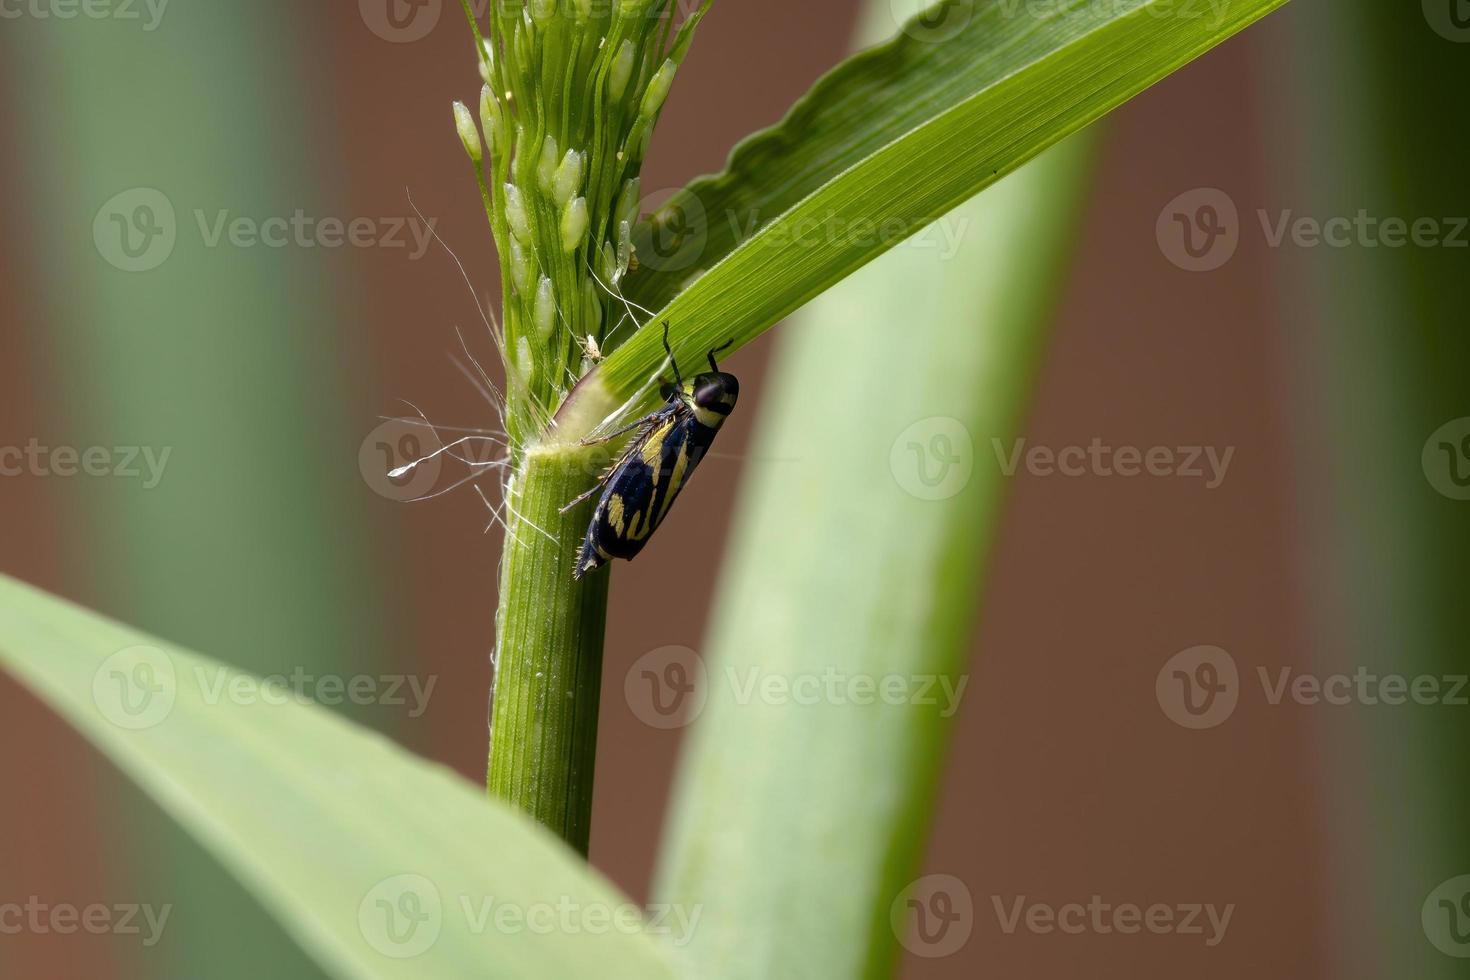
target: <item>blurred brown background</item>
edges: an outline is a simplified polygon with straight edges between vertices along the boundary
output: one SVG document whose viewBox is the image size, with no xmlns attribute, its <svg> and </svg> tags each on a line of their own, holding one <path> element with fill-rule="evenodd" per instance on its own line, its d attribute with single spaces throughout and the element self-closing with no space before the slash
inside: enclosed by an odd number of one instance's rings
<svg viewBox="0 0 1470 980">
<path fill-rule="evenodd" d="M 956 728 L 937 826 L 922 870 L 959 876 L 974 898 L 973 934 L 957 953 L 904 960 L 907 977 L 1269 977 L 1294 980 L 1343 975 L 1326 909 L 1342 907 L 1325 828 L 1355 820 L 1324 795 L 1318 708 L 1245 697 L 1228 723 L 1200 732 L 1174 725 L 1155 701 L 1154 677 L 1174 653 L 1204 643 L 1230 650 L 1242 671 L 1316 664 L 1319 644 L 1300 571 L 1298 520 L 1323 488 L 1286 419 L 1312 384 L 1282 339 L 1296 329 L 1276 300 L 1286 261 L 1250 223 L 1255 209 L 1286 206 L 1271 150 L 1275 88 L 1307 13 L 1288 9 L 1163 82 L 1103 122 L 1097 174 L 1026 434 L 1032 444 L 1234 447 L 1227 478 L 1214 490 L 1195 480 L 1016 475 L 974 641 L 970 685 Z M 304 5 L 259 41 L 265 56 L 242 74 L 198 66 L 205 102 L 248 89 L 280 62 L 291 66 L 274 108 L 309 124 L 282 168 L 279 208 L 320 214 L 430 217 L 469 272 L 469 286 L 448 254 L 384 248 L 290 253 L 290 292 L 307 290 L 339 311 L 338 326 L 279 342 L 312 349 L 302 387 L 322 381 L 339 397 L 331 418 L 283 407 L 278 438 L 350 490 L 351 541 L 334 537 L 343 524 L 300 526 L 325 552 L 366 556 L 374 586 L 339 597 L 376 652 L 371 666 L 440 678 L 424 715 L 378 706 L 356 716 L 477 782 L 483 778 L 498 536 L 470 491 L 408 506 L 374 493 L 357 474 L 358 440 L 408 398 L 441 425 L 492 425 L 492 412 L 454 366 L 459 325 L 482 363 L 494 360 L 471 294 L 494 295 L 498 275 L 470 172 L 450 125 L 449 102 L 478 90 L 454 9 L 420 41 L 392 44 L 370 30 L 352 4 Z M 680 734 L 646 727 L 623 701 L 623 674 L 646 651 L 674 643 L 699 649 L 717 564 L 689 557 L 719 554 L 770 349 L 770 336 L 729 359 L 745 398 L 692 500 L 672 514 L 655 547 L 614 575 L 607 649 L 591 860 L 636 899 L 645 897 Z M 186 843 L 115 815 L 128 809 L 161 819 L 72 732 L 7 679 L 0 678 L 1 901 L 37 894 L 74 902 L 139 900 L 139 870 Z M 669 102 L 644 175 L 645 188 L 673 187 L 720 166 L 733 141 L 778 117 L 849 46 L 856 0 L 716 2 Z M 84 349 L 49 330 L 70 275 L 37 240 L 88 234 L 15 201 L 0 247 L 0 445 L 73 441 L 88 398 Z M 56 478 L 0 477 L 0 570 L 150 629 L 168 630 L 99 582 L 113 570 L 106 513 Z M 197 877 L 188 894 L 155 897 L 179 905 L 165 944 L 144 950 L 120 937 L 0 935 L 0 968 L 13 977 L 222 975 L 188 947 L 193 907 L 244 900 L 222 874 Z M 1003 930 L 995 902 L 1086 903 L 1096 894 L 1109 902 L 1234 905 L 1225 941 L 1209 947 L 1206 935 L 1062 935 Z M 0 61 L 6 129 L 0 175 L 18 199 L 46 178 L 33 139 L 51 131 L 44 83 L 66 55 L 53 45 Z M 1247 217 L 1237 254 L 1209 275 L 1180 270 L 1159 248 L 1154 224 L 1170 199 L 1197 187 L 1222 188 Z M 230 479 L 272 499 L 302 477 L 246 461 Z M 195 570 L 227 600 L 254 601 L 221 552 Z M 201 391 L 231 383 L 228 363 L 200 361 Z M 257 557 L 261 575 L 297 561 L 288 551 Z M 166 634 L 220 656 L 204 636 Z M 286 959 L 279 975 L 310 974 L 304 961 Z M 977 466 L 995 463 L 989 446 L 977 446 Z M 205 116 L 198 129 L 242 123 Z M 359 435 L 338 441 L 337 418 Z"/>
</svg>

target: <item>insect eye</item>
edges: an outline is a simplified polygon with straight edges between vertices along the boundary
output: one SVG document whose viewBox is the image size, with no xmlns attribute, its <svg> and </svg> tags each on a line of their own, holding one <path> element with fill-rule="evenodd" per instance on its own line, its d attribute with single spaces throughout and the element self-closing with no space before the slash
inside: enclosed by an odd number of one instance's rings
<svg viewBox="0 0 1470 980">
<path fill-rule="evenodd" d="M 724 386 L 718 382 L 709 382 L 696 387 L 694 394 L 694 401 L 700 408 L 711 409 L 720 404 L 724 394 Z"/>
</svg>

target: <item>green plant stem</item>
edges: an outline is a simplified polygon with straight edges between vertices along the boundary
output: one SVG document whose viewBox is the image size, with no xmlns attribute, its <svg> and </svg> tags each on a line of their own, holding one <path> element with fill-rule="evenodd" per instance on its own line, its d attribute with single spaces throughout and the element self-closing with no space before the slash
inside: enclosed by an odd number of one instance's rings
<svg viewBox="0 0 1470 980">
<path fill-rule="evenodd" d="M 609 575 L 606 566 L 577 582 L 570 574 L 593 504 L 587 500 L 563 514 L 559 509 L 590 487 L 601 454 L 591 449 L 566 445 L 531 449 L 506 491 L 512 517 L 502 560 L 495 688 L 493 694 L 487 784 L 490 794 L 518 807 L 554 831 L 585 856 L 588 847 L 602 653 Z"/>
<path fill-rule="evenodd" d="M 680 17 L 671 0 L 642 0 L 612 4 L 493 4 L 483 32 L 468 1 L 461 3 L 473 33 L 482 84 L 474 112 L 462 102 L 454 105 L 455 128 L 471 162 L 502 266 L 502 327 L 498 338 L 506 375 L 505 426 L 514 475 L 506 487 L 508 539 L 503 556 L 497 629 L 498 660 L 492 706 L 487 790 L 537 819 L 583 853 L 587 853 L 608 571 L 602 570 L 577 583 L 571 575 L 592 508 L 590 500 L 564 514 L 560 509 L 591 487 L 607 453 L 580 443 L 595 421 L 576 433 L 546 423 L 587 368 L 615 314 L 595 283 L 619 283 L 633 262 L 630 225 L 638 216 L 640 164 L 672 79 L 708 3 Z"/>
</svg>

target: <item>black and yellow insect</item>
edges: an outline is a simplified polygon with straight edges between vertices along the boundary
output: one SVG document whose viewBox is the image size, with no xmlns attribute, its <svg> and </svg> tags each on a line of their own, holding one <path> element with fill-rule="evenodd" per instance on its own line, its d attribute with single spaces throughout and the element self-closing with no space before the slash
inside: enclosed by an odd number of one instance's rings
<svg viewBox="0 0 1470 980">
<path fill-rule="evenodd" d="M 707 353 L 710 370 L 687 381 L 682 380 L 668 340 L 668 324 L 664 323 L 664 344 L 676 381 L 662 389 L 667 404 L 646 417 L 605 437 L 604 442 L 637 429 L 624 451 L 592 490 L 568 504 L 565 511 L 595 493 L 601 492 L 572 575 L 578 579 L 614 558 L 630 560 L 636 556 L 667 514 L 673 502 L 702 459 L 737 402 L 739 387 L 736 377 L 720 371 L 714 356 L 730 344 Z"/>
</svg>

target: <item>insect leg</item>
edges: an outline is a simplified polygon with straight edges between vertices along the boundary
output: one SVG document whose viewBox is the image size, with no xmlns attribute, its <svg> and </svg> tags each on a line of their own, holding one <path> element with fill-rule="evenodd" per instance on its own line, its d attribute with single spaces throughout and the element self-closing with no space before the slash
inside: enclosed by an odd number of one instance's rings
<svg viewBox="0 0 1470 980">
<path fill-rule="evenodd" d="M 559 513 L 565 513 L 579 504 L 602 490 L 617 468 L 616 463 L 607 468 L 598 479 L 592 488 L 577 497 L 559 509 Z M 643 418 L 602 439 L 589 442 L 584 441 L 583 445 L 595 445 L 609 441 L 619 435 L 650 424 L 650 418 Z"/>
<path fill-rule="evenodd" d="M 611 469 L 609 472 L 599 479 L 593 487 L 584 493 L 579 495 L 571 501 L 559 509 L 558 513 L 564 514 L 586 500 L 603 490 L 608 478 L 611 474 Z"/>
<path fill-rule="evenodd" d="M 584 439 L 579 442 L 581 446 L 591 446 L 604 444 L 613 440 L 648 423 L 649 419 L 645 416 L 604 436 L 594 439 Z"/>
</svg>

